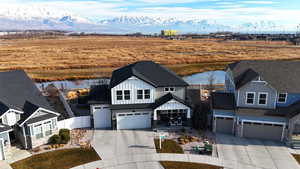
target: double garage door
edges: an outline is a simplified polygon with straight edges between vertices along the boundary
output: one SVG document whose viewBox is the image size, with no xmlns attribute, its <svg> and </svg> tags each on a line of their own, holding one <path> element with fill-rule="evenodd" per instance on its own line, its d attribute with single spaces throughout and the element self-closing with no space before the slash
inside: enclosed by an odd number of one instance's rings
<svg viewBox="0 0 300 169">
<path fill-rule="evenodd" d="M 243 137 L 250 138 L 263 139 L 272 140 L 281 141 L 282 135 L 283 135 L 284 125 L 282 124 L 276 124 L 262 123 L 244 122 L 243 125 Z"/>
<path fill-rule="evenodd" d="M 117 129 L 138 129 L 151 128 L 151 113 L 149 112 L 133 112 L 131 113 L 118 113 L 116 117 L 117 121 Z"/>
</svg>

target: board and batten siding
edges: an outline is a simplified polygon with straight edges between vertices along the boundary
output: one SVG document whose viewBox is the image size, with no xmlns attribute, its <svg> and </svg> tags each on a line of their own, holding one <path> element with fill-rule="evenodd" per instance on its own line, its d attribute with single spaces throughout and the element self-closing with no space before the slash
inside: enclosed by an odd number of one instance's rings
<svg viewBox="0 0 300 169">
<path fill-rule="evenodd" d="M 111 89 L 111 94 L 112 104 L 135 104 L 150 103 L 154 103 L 155 99 L 154 97 L 155 89 L 154 87 L 147 83 L 142 80 L 141 80 L 134 76 L 133 76 L 129 78 Z M 116 93 L 117 90 L 130 90 L 130 100 L 117 100 Z M 149 89 L 150 91 L 150 99 L 137 99 L 137 90 L 141 90 L 139 89 L 146 90 L 144 89 Z"/>
<path fill-rule="evenodd" d="M 173 99 L 169 101 L 162 105 L 158 107 L 154 110 L 154 120 L 157 120 L 157 110 L 167 110 L 182 109 L 186 109 L 187 111 L 187 118 L 191 118 L 191 111 L 190 107 L 187 106 Z"/>
<path fill-rule="evenodd" d="M 170 93 L 178 97 L 183 100 L 185 100 L 186 94 L 185 96 L 186 88 L 187 87 L 174 87 L 175 91 Z M 155 99 L 157 99 L 167 94 L 168 93 L 170 92 L 167 92 L 164 91 L 165 87 L 158 87 L 157 89 L 156 87 Z M 171 85 L 170 87 L 172 87 Z"/>
<path fill-rule="evenodd" d="M 261 108 L 267 108 L 274 109 L 276 105 L 277 93 L 277 91 L 269 84 L 265 82 L 261 82 L 253 81 L 247 84 L 239 89 L 238 91 L 238 95 L 237 106 L 242 107 Z M 253 105 L 249 104 L 246 104 L 246 93 L 249 92 L 254 92 L 255 94 L 255 98 L 254 103 Z M 265 105 L 259 105 L 258 102 L 259 98 L 259 94 L 260 92 L 269 94 L 267 96 L 267 104 Z"/>
<path fill-rule="evenodd" d="M 16 111 L 10 110 L 9 111 L 5 113 L 5 114 L 2 118 L 2 123 L 7 125 L 12 126 L 16 124 L 20 119 L 20 114 L 15 112 Z"/>
</svg>

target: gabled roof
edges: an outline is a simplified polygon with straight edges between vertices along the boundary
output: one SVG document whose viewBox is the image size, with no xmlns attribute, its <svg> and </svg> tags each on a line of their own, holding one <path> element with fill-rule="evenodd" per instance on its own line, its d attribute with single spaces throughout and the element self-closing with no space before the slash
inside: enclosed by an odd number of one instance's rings
<svg viewBox="0 0 300 169">
<path fill-rule="evenodd" d="M 169 93 L 165 95 L 156 100 L 152 107 L 154 108 L 152 109 L 155 109 L 160 106 L 172 100 L 174 100 L 178 101 L 178 102 L 183 104 L 189 107 L 190 107 L 192 106 L 188 104 L 188 103 L 176 96 L 171 93 Z"/>
<path fill-rule="evenodd" d="M 228 65 L 228 68 L 233 72 L 233 76 L 235 83 L 239 87 L 241 87 L 241 83 L 243 85 L 248 81 L 259 75 L 262 79 L 268 83 L 273 87 L 279 91 L 295 93 L 300 93 L 300 80 L 299 76 L 300 72 L 300 61 L 281 61 L 283 60 L 271 61 L 253 60 L 251 61 L 241 61 L 233 63 Z M 243 78 L 241 77 L 246 76 Z"/>
<path fill-rule="evenodd" d="M 25 113 L 21 114 L 21 119 L 24 118 L 34 112 L 34 111 L 38 106 L 51 111 L 54 111 L 46 99 L 41 93 L 34 83 L 27 75 L 23 70 L 14 70 L 16 71 L 0 72 L 0 115 L 4 114 L 8 109 L 12 109 L 23 112 Z"/>
<path fill-rule="evenodd" d="M 234 110 L 235 108 L 235 98 L 233 93 L 225 93 L 217 92 L 213 92 L 212 95 L 211 100 L 212 98 L 212 108 L 215 109 Z"/>
<path fill-rule="evenodd" d="M 55 117 L 59 116 L 58 115 L 53 113 L 48 112 L 48 114 L 32 118 L 31 118 L 36 111 L 42 107 L 40 107 L 30 102 L 26 101 L 23 108 L 24 113 L 22 114 L 20 120 L 19 119 L 18 124 L 23 125 L 23 124 L 26 120 L 26 123 L 33 123 L 44 120 Z"/>
<path fill-rule="evenodd" d="M 173 72 L 163 66 L 156 63 L 152 61 L 140 61 L 123 67 L 114 71 L 110 82 L 110 88 L 112 88 L 129 78 L 133 76 L 134 76 L 150 84 L 155 87 L 179 86 L 188 86 L 188 85 L 183 79 L 178 76 Z"/>
</svg>

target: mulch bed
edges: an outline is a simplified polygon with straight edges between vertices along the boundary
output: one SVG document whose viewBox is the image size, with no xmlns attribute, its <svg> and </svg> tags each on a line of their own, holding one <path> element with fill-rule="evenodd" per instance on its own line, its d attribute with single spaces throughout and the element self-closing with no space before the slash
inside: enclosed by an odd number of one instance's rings
<svg viewBox="0 0 300 169">
<path fill-rule="evenodd" d="M 223 169 L 223 167 L 216 166 L 205 164 L 198 163 L 182 162 L 163 161 L 160 161 L 161 165 L 165 168 L 163 169 Z"/>
</svg>

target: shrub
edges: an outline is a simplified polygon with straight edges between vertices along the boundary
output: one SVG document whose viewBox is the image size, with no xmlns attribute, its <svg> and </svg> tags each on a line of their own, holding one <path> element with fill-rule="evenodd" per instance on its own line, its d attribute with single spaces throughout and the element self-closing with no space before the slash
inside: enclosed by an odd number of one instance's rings
<svg viewBox="0 0 300 169">
<path fill-rule="evenodd" d="M 59 134 L 59 135 L 61 139 L 60 143 L 65 144 L 67 144 L 70 140 L 70 130 L 68 129 L 60 129 Z"/>
<path fill-rule="evenodd" d="M 61 141 L 61 137 L 58 135 L 56 134 L 52 136 L 49 138 L 49 143 L 52 144 L 59 144 Z"/>
</svg>

